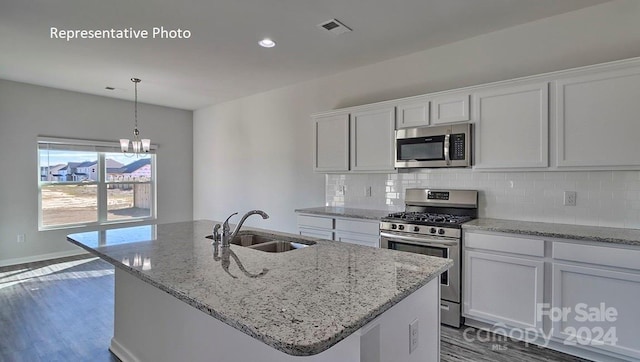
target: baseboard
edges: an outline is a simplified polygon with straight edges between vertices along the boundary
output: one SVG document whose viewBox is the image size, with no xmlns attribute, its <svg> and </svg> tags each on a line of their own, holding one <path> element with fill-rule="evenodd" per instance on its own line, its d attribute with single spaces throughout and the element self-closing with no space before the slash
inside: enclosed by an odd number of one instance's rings
<svg viewBox="0 0 640 362">
<path fill-rule="evenodd" d="M 51 253 L 45 254 L 41 254 L 27 257 L 6 259 L 0 261 L 0 267 L 29 263 L 48 260 L 67 257 L 80 255 L 89 253 L 83 249 L 78 248 L 78 250 L 73 250 L 62 252 Z"/>
<path fill-rule="evenodd" d="M 111 352 L 123 362 L 140 362 L 140 360 L 135 357 L 129 350 L 117 341 L 115 337 L 111 339 L 111 343 L 109 349 Z"/>
</svg>

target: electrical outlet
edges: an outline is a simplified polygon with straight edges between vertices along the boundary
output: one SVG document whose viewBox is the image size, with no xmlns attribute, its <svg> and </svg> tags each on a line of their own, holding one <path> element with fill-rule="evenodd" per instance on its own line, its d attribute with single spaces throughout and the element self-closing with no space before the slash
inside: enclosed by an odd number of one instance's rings
<svg viewBox="0 0 640 362">
<path fill-rule="evenodd" d="M 418 323 L 418 319 L 415 320 L 409 324 L 409 352 L 410 354 L 418 347 L 419 337 Z"/>
<path fill-rule="evenodd" d="M 577 192 L 573 191 L 565 191 L 564 194 L 564 205 L 567 206 L 576 206 Z"/>
<path fill-rule="evenodd" d="M 365 196 L 367 197 L 371 197 L 372 195 L 372 187 L 370 186 L 366 186 L 365 189 Z"/>
<path fill-rule="evenodd" d="M 18 234 L 17 237 L 17 242 L 19 243 L 21 243 L 25 242 L 25 238 L 26 238 L 25 234 Z"/>
</svg>

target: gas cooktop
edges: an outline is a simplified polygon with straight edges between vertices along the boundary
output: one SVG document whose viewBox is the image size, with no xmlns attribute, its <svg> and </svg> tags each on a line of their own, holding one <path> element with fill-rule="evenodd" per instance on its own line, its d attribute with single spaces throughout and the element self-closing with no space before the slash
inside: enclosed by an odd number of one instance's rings
<svg viewBox="0 0 640 362">
<path fill-rule="evenodd" d="M 474 218 L 466 215 L 455 215 L 439 213 L 417 212 L 398 212 L 390 214 L 383 220 L 393 222 L 405 222 L 415 224 L 424 225 L 447 224 L 452 226 L 461 224 Z"/>
</svg>

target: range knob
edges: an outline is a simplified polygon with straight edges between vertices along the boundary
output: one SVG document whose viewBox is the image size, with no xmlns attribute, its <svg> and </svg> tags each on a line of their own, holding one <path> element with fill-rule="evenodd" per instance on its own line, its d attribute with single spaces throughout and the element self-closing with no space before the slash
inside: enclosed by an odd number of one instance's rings
<svg viewBox="0 0 640 362">
<path fill-rule="evenodd" d="M 436 229 L 432 227 L 431 229 L 430 227 L 430 233 L 435 234 L 436 233 Z"/>
<path fill-rule="evenodd" d="M 445 234 L 445 230 L 443 229 L 439 229 L 438 232 L 438 234 L 442 235 Z"/>
<path fill-rule="evenodd" d="M 398 225 L 398 229 L 400 230 L 404 230 L 404 225 Z"/>
<path fill-rule="evenodd" d="M 417 226 L 414 226 L 413 231 L 415 232 L 419 232 L 420 230 L 421 229 Z"/>
<path fill-rule="evenodd" d="M 397 225 L 395 224 L 391 224 L 391 228 L 393 229 L 397 229 Z"/>
</svg>

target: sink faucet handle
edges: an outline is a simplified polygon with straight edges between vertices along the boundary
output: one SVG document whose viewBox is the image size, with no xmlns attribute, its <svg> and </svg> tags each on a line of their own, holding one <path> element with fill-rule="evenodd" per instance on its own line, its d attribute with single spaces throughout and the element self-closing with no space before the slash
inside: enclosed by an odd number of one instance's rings
<svg viewBox="0 0 640 362">
<path fill-rule="evenodd" d="M 213 232 L 213 242 L 220 242 L 220 235 L 219 230 L 221 227 L 221 225 L 220 224 L 216 224 L 214 227 Z"/>
<path fill-rule="evenodd" d="M 224 221 L 223 226 L 223 232 L 227 232 L 227 234 L 230 230 L 229 223 L 229 219 L 234 216 L 238 214 L 238 212 L 236 212 L 232 214 Z"/>
</svg>

